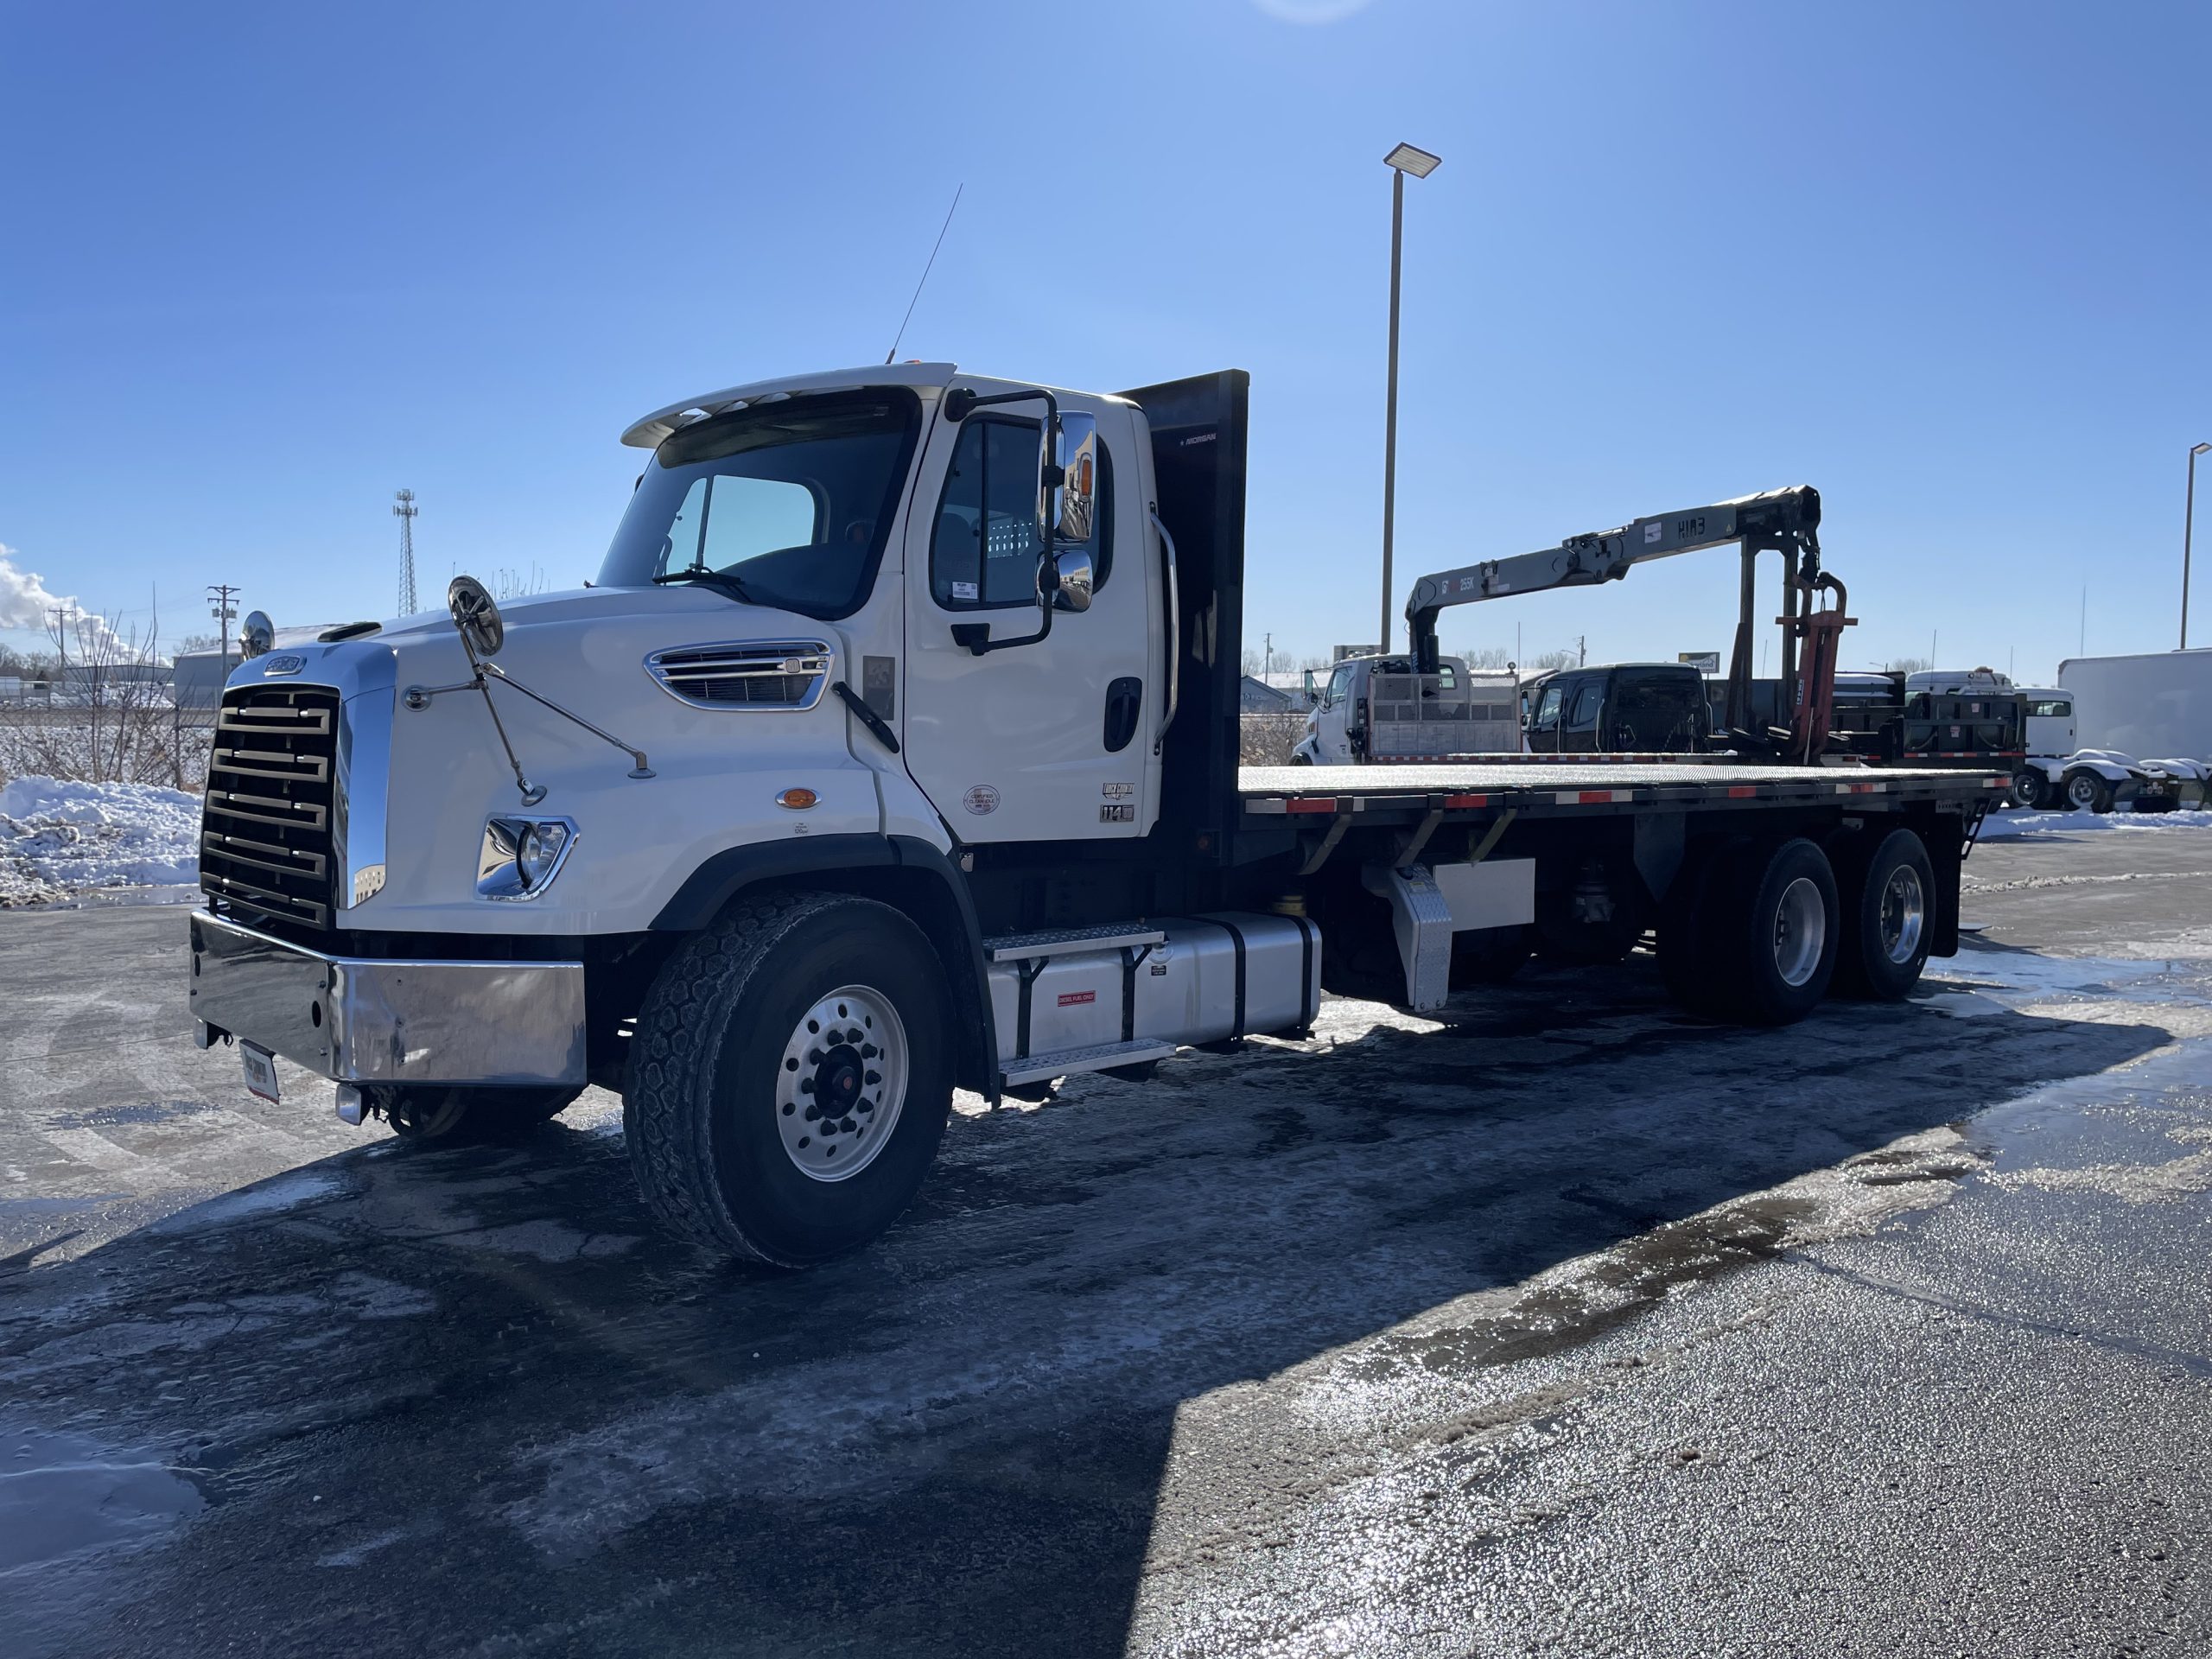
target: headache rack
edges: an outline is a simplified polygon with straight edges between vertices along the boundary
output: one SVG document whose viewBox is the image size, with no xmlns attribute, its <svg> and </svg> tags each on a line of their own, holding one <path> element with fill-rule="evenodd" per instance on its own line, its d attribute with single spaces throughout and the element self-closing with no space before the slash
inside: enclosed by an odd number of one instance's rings
<svg viewBox="0 0 2212 1659">
<path fill-rule="evenodd" d="M 201 885 L 213 911 L 252 925 L 273 925 L 321 932 L 330 926 L 333 912 L 334 817 L 338 809 L 334 778 L 339 694 L 327 687 L 253 686 L 226 691 L 220 707 L 204 805 L 200 854 Z"/>
</svg>

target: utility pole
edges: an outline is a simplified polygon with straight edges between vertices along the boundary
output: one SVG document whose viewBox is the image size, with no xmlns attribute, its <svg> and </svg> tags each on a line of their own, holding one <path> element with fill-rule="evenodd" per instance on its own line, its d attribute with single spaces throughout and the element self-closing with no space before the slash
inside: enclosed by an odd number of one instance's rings
<svg viewBox="0 0 2212 1659">
<path fill-rule="evenodd" d="M 2197 456 L 2212 450 L 2212 442 L 2198 442 L 2188 453 L 2187 489 L 2185 501 L 2184 537 L 2179 647 L 2185 651 L 2188 647 L 2188 623 L 2190 576 L 2191 539 L 2193 535 L 2194 500 L 2194 475 Z"/>
<path fill-rule="evenodd" d="M 51 631 L 56 642 L 60 658 L 60 673 L 62 685 L 66 692 L 67 683 L 67 649 L 68 624 L 72 617 L 73 607 L 67 605 L 57 605 L 49 610 L 48 614 L 53 619 Z"/>
<path fill-rule="evenodd" d="M 237 614 L 235 599 L 239 588 L 229 584 L 210 584 L 207 590 L 211 604 L 211 615 L 219 621 L 219 659 L 226 676 L 228 671 L 228 627 Z"/>
<path fill-rule="evenodd" d="M 1263 633 L 1263 665 L 1262 678 L 1264 683 L 1267 676 L 1271 671 L 1272 646 L 1272 632 Z"/>
<path fill-rule="evenodd" d="M 1578 635 L 1577 667 L 1586 665 L 1586 635 Z"/>
<path fill-rule="evenodd" d="M 1385 447 L 1385 485 L 1382 530 L 1382 588 L 1378 651 L 1388 654 L 1392 636 L 1392 565 L 1394 537 L 1401 257 L 1404 176 L 1408 173 L 1423 179 L 1440 164 L 1440 157 L 1402 143 L 1383 159 L 1393 173 L 1393 192 Z"/>
<path fill-rule="evenodd" d="M 414 554 L 412 543 L 412 523 L 417 513 L 414 493 L 409 488 L 397 491 L 392 512 L 401 521 L 402 531 L 401 573 L 398 593 L 398 613 L 403 616 L 413 615 L 417 609 Z"/>
</svg>

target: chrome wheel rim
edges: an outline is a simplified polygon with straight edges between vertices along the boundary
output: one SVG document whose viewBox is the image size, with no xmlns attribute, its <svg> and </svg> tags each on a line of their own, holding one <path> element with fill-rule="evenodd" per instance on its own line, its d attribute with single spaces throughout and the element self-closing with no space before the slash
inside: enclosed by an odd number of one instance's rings
<svg viewBox="0 0 2212 1659">
<path fill-rule="evenodd" d="M 2083 808 L 2090 807 L 2096 798 L 2097 784 L 2085 774 L 2073 779 L 2067 789 L 2070 804 Z"/>
<path fill-rule="evenodd" d="M 1775 913 L 1773 939 L 1774 963 L 1779 977 L 1792 988 L 1808 982 L 1818 965 L 1825 944 L 1826 913 L 1818 887 L 1807 877 L 1794 879 L 1783 891 Z"/>
<path fill-rule="evenodd" d="M 1879 926 L 1881 945 L 1891 963 L 1902 965 L 1912 960 L 1917 952 L 1924 925 L 1925 907 L 1924 889 L 1916 869 L 1903 864 L 1891 873 L 1882 893 Z"/>
<path fill-rule="evenodd" d="M 895 1009 L 887 996 L 871 987 L 847 984 L 821 997 L 800 1017 L 780 1058 L 776 1082 L 776 1122 L 784 1148 L 795 1166 L 810 1179 L 828 1182 L 849 1179 L 869 1166 L 890 1138 L 903 1106 L 909 1076 L 907 1040 Z"/>
</svg>

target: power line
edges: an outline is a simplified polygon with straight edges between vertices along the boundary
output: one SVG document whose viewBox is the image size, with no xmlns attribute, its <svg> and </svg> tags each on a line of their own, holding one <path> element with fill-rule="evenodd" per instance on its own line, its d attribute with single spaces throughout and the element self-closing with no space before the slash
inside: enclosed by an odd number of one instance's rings
<svg viewBox="0 0 2212 1659">
<path fill-rule="evenodd" d="M 418 610 L 412 540 L 412 523 L 417 513 L 414 492 L 403 488 L 397 492 L 392 513 L 400 519 L 402 529 L 401 572 L 398 593 L 398 615 L 412 615 Z"/>
</svg>

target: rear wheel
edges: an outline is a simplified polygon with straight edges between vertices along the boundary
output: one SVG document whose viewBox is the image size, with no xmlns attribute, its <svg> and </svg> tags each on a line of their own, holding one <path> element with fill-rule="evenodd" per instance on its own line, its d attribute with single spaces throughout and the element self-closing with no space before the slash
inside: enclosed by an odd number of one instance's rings
<svg viewBox="0 0 2212 1659">
<path fill-rule="evenodd" d="M 1836 975 L 1839 986 L 1849 993 L 1885 1001 L 1900 1001 L 1910 993 L 1923 972 L 1932 934 L 1933 868 L 1923 842 L 1915 832 L 1899 828 L 1884 837 L 1867 860 L 1862 876 L 1845 883 Z"/>
<path fill-rule="evenodd" d="M 1800 1020 L 1824 997 L 1834 973 L 1838 942 L 1839 903 L 1835 879 L 1825 854 L 1809 840 L 1796 838 L 1779 843 L 1767 857 L 1750 856 L 1732 869 L 1717 874 L 1708 950 L 1719 1005 L 1731 1015 L 1753 1025 L 1783 1025 Z"/>
<path fill-rule="evenodd" d="M 2113 805 L 2113 791 L 2110 783 L 2094 772 L 2082 768 L 2067 775 L 2063 785 L 2064 800 L 2070 808 L 2100 814 L 2109 812 Z"/>
<path fill-rule="evenodd" d="M 924 1179 L 949 1117 L 952 1089 L 951 1014 L 943 967 L 928 941 L 905 915 L 884 905 L 842 894 L 775 894 L 744 902 L 673 956 L 649 994 L 636 1026 L 625 1094 L 625 1136 L 643 1198 L 663 1225 L 695 1241 L 782 1267 L 805 1267 L 861 1246 L 884 1231 L 906 1206 Z"/>
<path fill-rule="evenodd" d="M 2040 770 L 2024 766 L 2014 777 L 2012 793 L 2021 807 L 2039 810 L 2050 804 L 2054 791 L 2049 780 Z"/>
</svg>

